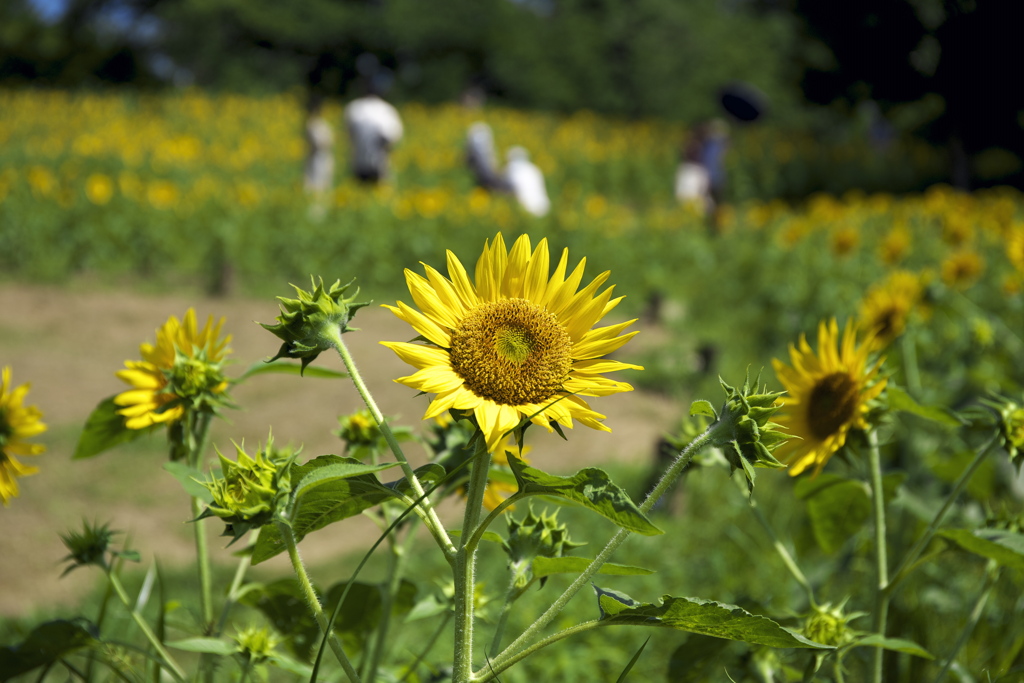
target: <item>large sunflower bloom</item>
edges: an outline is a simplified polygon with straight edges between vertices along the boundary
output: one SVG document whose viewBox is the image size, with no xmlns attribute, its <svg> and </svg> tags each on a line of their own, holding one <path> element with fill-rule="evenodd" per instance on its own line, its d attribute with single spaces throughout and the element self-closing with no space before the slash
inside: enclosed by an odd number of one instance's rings
<svg viewBox="0 0 1024 683">
<path fill-rule="evenodd" d="M 850 429 L 867 429 L 865 415 L 868 409 L 868 402 L 878 396 L 885 387 L 886 380 L 878 377 L 881 361 L 869 365 L 869 356 L 872 346 L 871 334 L 858 346 L 856 326 L 848 323 L 840 339 L 838 325 L 834 319 L 829 322 L 821 322 L 818 331 L 818 353 L 814 353 L 802 334 L 798 346 L 790 345 L 790 366 L 775 358 L 772 365 L 787 393 L 781 400 L 784 406 L 773 419 L 780 425 L 780 430 L 797 437 L 780 445 L 776 453 L 780 460 L 790 465 L 790 476 L 796 476 L 813 466 L 815 477 L 834 453 L 844 446 Z"/>
<path fill-rule="evenodd" d="M 159 423 L 170 423 L 181 419 L 188 404 L 196 404 L 224 392 L 228 385 L 220 371 L 220 363 L 229 350 L 230 335 L 219 339 L 223 318 L 215 324 L 211 315 L 203 329 L 198 329 L 194 310 L 189 308 L 181 322 L 173 315 L 156 333 L 156 344 L 140 344 L 141 361 L 125 361 L 126 368 L 115 374 L 133 388 L 114 397 L 115 404 L 122 407 L 118 412 L 127 418 L 125 424 L 128 429 L 143 429 Z"/>
<path fill-rule="evenodd" d="M 551 420 L 571 429 L 574 419 L 591 428 L 610 431 L 582 397 L 595 397 L 633 390 L 629 384 L 608 379 L 602 373 L 642 367 L 603 358 L 626 343 L 636 332 L 621 334 L 633 321 L 591 329 L 622 300 L 611 296 L 613 287 L 597 292 L 610 275 L 606 271 L 577 292 L 583 276 L 585 258 L 568 274 L 568 251 L 564 249 L 553 274 L 549 274 L 549 253 L 546 239 L 532 251 L 530 240 L 524 234 L 508 252 L 500 233 L 491 244 L 486 243 L 476 266 L 474 282 L 452 251 L 447 252 L 448 278 L 424 263 L 426 278 L 406 269 L 407 284 L 419 311 L 401 302 L 387 308 L 412 326 L 428 343 L 383 342 L 418 371 L 396 381 L 423 392 L 437 394 L 423 418 L 430 419 L 450 409 L 472 412 L 491 452 L 495 452 L 503 436 L 525 417 L 551 431 Z"/>
<path fill-rule="evenodd" d="M 4 367 L 0 373 L 0 498 L 6 507 L 11 499 L 20 493 L 16 478 L 37 473 L 38 468 L 22 464 L 15 456 L 30 456 L 37 455 L 45 451 L 44 445 L 27 443 L 26 440 L 45 431 L 47 426 L 41 421 L 42 414 L 36 406 L 23 406 L 23 400 L 29 389 L 29 384 L 11 388 L 11 367 Z"/>
</svg>

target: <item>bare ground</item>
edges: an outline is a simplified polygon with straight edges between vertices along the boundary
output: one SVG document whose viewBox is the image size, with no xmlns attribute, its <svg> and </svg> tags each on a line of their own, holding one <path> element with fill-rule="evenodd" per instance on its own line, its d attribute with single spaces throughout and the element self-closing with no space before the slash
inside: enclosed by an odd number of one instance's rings
<svg viewBox="0 0 1024 683">
<path fill-rule="evenodd" d="M 235 376 L 250 364 L 271 356 L 278 349 L 277 339 L 251 321 L 272 322 L 277 313 L 276 301 L 238 298 L 204 299 L 178 294 L 154 296 L 131 292 L 0 284 L 0 366 L 11 365 L 15 384 L 32 383 L 28 401 L 42 410 L 50 430 L 39 438 L 49 449 L 31 463 L 40 466 L 40 473 L 21 480 L 21 496 L 0 512 L 4 521 L 0 544 L 0 617 L 18 616 L 74 604 L 77 595 L 95 585 L 98 576 L 81 570 L 59 579 L 64 548 L 57 534 L 80 527 L 82 518 L 108 523 L 125 533 L 146 564 L 156 558 L 169 565 L 190 562 L 194 551 L 187 500 L 176 481 L 161 468 L 166 459 L 158 435 L 81 462 L 70 460 L 80 429 L 97 402 L 125 388 L 114 375 L 127 359 L 137 359 L 140 342 L 153 341 L 156 329 L 171 315 L 181 316 L 192 305 L 203 322 L 208 315 L 225 316 L 236 363 L 228 372 Z M 265 440 L 270 427 L 278 444 L 303 444 L 306 456 L 340 452 L 340 442 L 332 433 L 338 416 L 361 408 L 359 396 L 348 381 L 262 375 L 237 388 L 233 397 L 243 408 L 214 425 L 211 441 L 225 453 L 232 453 L 231 439 L 252 444 Z M 678 418 L 680 406 L 666 398 L 634 392 L 595 400 L 591 405 L 608 416 L 611 435 L 578 427 L 567 442 L 541 431 L 531 432 L 532 458 L 537 465 L 555 473 L 569 473 L 581 467 L 616 460 L 646 459 L 656 438 Z M 418 423 L 429 399 L 391 381 L 410 370 L 378 341 L 412 338 L 410 329 L 386 311 L 375 307 L 360 311 L 356 323 L 363 331 L 345 336 L 371 390 L 385 413 L 413 426 Z M 369 520 L 359 518 L 329 527 L 302 543 L 304 555 L 314 568 L 339 555 L 367 545 L 377 534 Z M 235 563 L 219 538 L 211 542 L 214 563 Z M 277 576 L 287 571 L 280 556 L 265 566 Z M 322 356 L 324 365 L 341 369 L 340 359 Z M 208 522 L 211 535 L 220 532 L 215 522 Z M 411 458 L 423 460 L 423 452 L 412 451 Z"/>
</svg>

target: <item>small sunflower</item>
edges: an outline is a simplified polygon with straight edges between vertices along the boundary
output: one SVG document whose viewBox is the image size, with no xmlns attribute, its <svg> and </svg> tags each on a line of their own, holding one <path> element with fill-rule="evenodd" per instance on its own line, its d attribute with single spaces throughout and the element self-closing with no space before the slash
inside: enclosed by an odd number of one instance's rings
<svg viewBox="0 0 1024 683">
<path fill-rule="evenodd" d="M 863 429 L 867 427 L 864 416 L 868 409 L 867 403 L 878 396 L 885 387 L 886 380 L 878 378 L 881 362 L 870 365 L 871 333 L 858 345 L 856 326 L 848 323 L 841 338 L 835 319 L 819 324 L 817 355 L 813 351 L 802 334 L 798 346 L 790 345 L 791 366 L 775 358 L 772 365 L 787 393 L 782 399 L 783 407 L 774 419 L 782 430 L 797 438 L 783 443 L 776 452 L 780 460 L 791 465 L 790 476 L 796 476 L 814 465 L 814 477 L 818 474 L 833 454 L 843 446 L 851 428 Z"/>
<path fill-rule="evenodd" d="M 629 384 L 608 379 L 602 373 L 642 367 L 603 358 L 626 343 L 636 332 L 621 334 L 633 321 L 592 329 L 622 298 L 612 298 L 613 286 L 597 292 L 610 274 L 605 271 L 578 292 L 586 259 L 568 273 L 568 250 L 564 250 L 553 274 L 549 274 L 549 253 L 546 239 L 531 251 L 530 239 L 524 235 L 507 251 L 500 232 L 491 243 L 486 242 L 476 266 L 474 283 L 452 251 L 447 252 L 448 279 L 425 263 L 426 278 L 406 269 L 406 280 L 419 311 L 403 303 L 386 307 L 411 326 L 428 342 L 422 343 L 382 342 L 419 371 L 396 381 L 423 392 L 437 394 L 423 418 L 428 420 L 452 408 L 472 412 L 491 452 L 496 451 L 503 436 L 526 418 L 552 431 L 552 421 L 571 429 L 574 419 L 591 428 L 610 432 L 582 396 L 604 396 L 633 389 Z"/>
<path fill-rule="evenodd" d="M 860 327 L 874 332 L 875 348 L 884 348 L 904 333 L 910 314 L 920 305 L 924 293 L 925 277 L 909 271 L 900 270 L 893 272 L 882 282 L 870 288 L 860 304 Z"/>
<path fill-rule="evenodd" d="M 6 507 L 11 499 L 18 496 L 20 490 L 15 478 L 35 474 L 39 468 L 22 464 L 15 456 L 33 456 L 45 452 L 45 445 L 27 443 L 26 440 L 45 431 L 47 427 L 41 420 L 42 414 L 36 406 L 23 406 L 23 401 L 30 387 L 26 384 L 11 388 L 11 367 L 4 367 L 0 373 L 0 498 Z"/>
<path fill-rule="evenodd" d="M 974 251 L 968 250 L 962 250 L 952 254 L 941 263 L 941 275 L 944 282 L 949 286 L 955 289 L 966 289 L 974 284 L 985 268 L 985 263 L 982 257 Z"/>
<path fill-rule="evenodd" d="M 1017 224 L 1011 231 L 1006 242 L 1006 252 L 1009 260 L 1014 267 L 1023 274 L 1024 272 L 1024 224 Z"/>
<path fill-rule="evenodd" d="M 128 429 L 143 429 L 159 423 L 171 423 L 181 419 L 187 406 L 209 404 L 212 396 L 223 394 L 228 385 L 221 371 L 221 364 L 225 355 L 229 353 L 230 335 L 220 339 L 220 331 L 224 322 L 223 318 L 215 324 L 211 315 L 202 331 L 198 329 L 194 310 L 189 308 L 181 322 L 173 315 L 156 333 L 156 345 L 146 343 L 140 344 L 141 361 L 125 361 L 126 368 L 116 373 L 117 377 L 134 387 L 114 397 L 115 404 L 122 407 L 117 413 L 127 418 L 125 424 Z"/>
</svg>

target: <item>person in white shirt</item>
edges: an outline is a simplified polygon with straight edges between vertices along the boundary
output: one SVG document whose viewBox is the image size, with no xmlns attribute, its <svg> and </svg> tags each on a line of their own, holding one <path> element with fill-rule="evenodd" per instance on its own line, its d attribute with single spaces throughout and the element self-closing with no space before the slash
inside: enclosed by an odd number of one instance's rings
<svg viewBox="0 0 1024 683">
<path fill-rule="evenodd" d="M 304 136 L 307 146 L 307 154 L 304 167 L 304 189 L 313 201 L 310 212 L 320 215 L 325 210 L 327 198 L 333 187 L 335 164 L 333 152 L 334 134 L 330 125 L 322 116 L 322 98 L 315 96 L 310 99 L 307 109 L 307 116 L 304 128 Z"/>
<path fill-rule="evenodd" d="M 505 169 L 505 177 L 513 194 L 524 209 L 528 212 L 539 217 L 545 216 L 550 210 L 551 204 L 546 189 L 543 174 L 537 166 L 530 162 L 528 152 L 524 148 L 517 146 L 509 149 L 507 153 L 507 163 Z"/>
<path fill-rule="evenodd" d="M 377 90 L 371 86 L 368 94 L 349 103 L 345 110 L 344 119 L 351 143 L 352 151 L 352 169 L 354 174 L 360 181 L 373 184 L 388 180 L 389 174 L 389 154 L 394 145 L 402 138 L 404 130 L 399 114 L 393 106 L 380 97 Z"/>
<path fill-rule="evenodd" d="M 506 178 L 499 172 L 495 150 L 492 130 L 488 124 L 479 121 L 472 124 L 468 129 L 466 147 L 466 161 L 478 186 L 490 191 L 509 192 L 510 188 Z"/>
</svg>

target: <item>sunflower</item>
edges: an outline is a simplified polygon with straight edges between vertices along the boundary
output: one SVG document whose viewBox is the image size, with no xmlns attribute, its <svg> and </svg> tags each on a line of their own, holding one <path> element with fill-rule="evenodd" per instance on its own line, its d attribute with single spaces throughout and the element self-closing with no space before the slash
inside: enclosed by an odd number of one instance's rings
<svg viewBox="0 0 1024 683">
<path fill-rule="evenodd" d="M 28 383 L 11 389 L 10 367 L 4 367 L 0 376 L 0 498 L 6 507 L 9 503 L 10 499 L 19 495 L 19 489 L 16 478 L 36 473 L 39 468 L 25 465 L 18 461 L 15 456 L 29 456 L 38 455 L 46 450 L 42 444 L 30 444 L 25 440 L 46 431 L 46 425 L 41 422 L 42 413 L 34 406 L 23 406 L 23 400 L 29 389 Z"/>
<path fill-rule="evenodd" d="M 944 282 L 952 288 L 961 290 L 966 289 L 974 284 L 985 268 L 985 262 L 976 252 L 968 250 L 962 250 L 952 254 L 941 263 L 941 275 Z"/>
<path fill-rule="evenodd" d="M 526 418 L 552 431 L 552 421 L 572 429 L 574 419 L 593 429 L 610 431 L 582 397 L 601 396 L 633 390 L 629 384 L 608 379 L 602 373 L 642 367 L 603 358 L 626 343 L 636 332 L 621 334 L 634 320 L 599 328 L 591 328 L 622 300 L 612 297 L 613 286 L 597 292 L 610 274 L 605 271 L 578 292 L 585 265 L 585 258 L 568 274 L 568 251 L 564 249 L 553 274 L 549 275 L 549 253 L 546 239 L 531 251 L 530 238 L 524 235 L 507 251 L 500 232 L 491 244 L 487 242 L 476 265 L 474 284 L 454 253 L 447 251 L 448 279 L 424 263 L 426 278 L 406 269 L 406 280 L 419 311 L 399 301 L 397 307 L 385 306 L 417 331 L 427 343 L 381 342 L 418 371 L 396 381 L 423 392 L 438 394 L 426 411 L 425 420 L 451 409 L 471 412 L 484 436 L 490 453 L 496 452 L 502 437 Z"/>
<path fill-rule="evenodd" d="M 173 315 L 156 333 L 156 345 L 144 343 L 140 346 L 142 361 L 125 361 L 126 368 L 116 373 L 117 377 L 134 387 L 114 397 L 115 404 L 122 407 L 117 413 L 127 418 L 125 426 L 130 429 L 143 429 L 159 423 L 171 423 L 182 418 L 188 405 L 199 406 L 212 404 L 216 396 L 222 394 L 228 385 L 220 370 L 221 361 L 230 350 L 226 347 L 231 337 L 218 338 L 224 319 L 214 324 L 212 315 L 202 330 L 198 330 L 194 309 L 189 308 L 181 322 Z"/>
<path fill-rule="evenodd" d="M 1018 271 L 1024 273 L 1024 224 L 1017 224 L 1011 231 L 1006 241 L 1006 252 L 1009 260 Z"/>
<path fill-rule="evenodd" d="M 905 270 L 893 271 L 883 282 L 870 288 L 860 304 L 860 327 L 874 332 L 875 348 L 885 348 L 904 332 L 910 314 L 921 302 L 924 291 L 925 277 Z"/>
<path fill-rule="evenodd" d="M 840 340 L 838 327 L 835 319 L 820 323 L 818 333 L 818 354 L 814 353 L 802 334 L 798 346 L 790 346 L 791 366 L 777 359 L 773 359 L 773 367 L 787 394 L 783 399 L 783 408 L 774 419 L 782 430 L 798 438 L 783 443 L 776 453 L 781 461 L 791 465 L 790 474 L 795 477 L 813 465 L 816 477 L 833 454 L 843 446 L 850 428 L 866 429 L 865 417 L 868 402 L 878 396 L 885 386 L 887 380 L 878 378 L 881 360 L 870 366 L 871 334 L 858 345 L 856 327 L 848 323 Z"/>
</svg>

